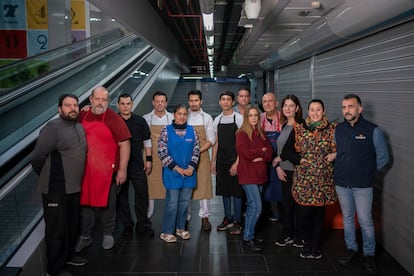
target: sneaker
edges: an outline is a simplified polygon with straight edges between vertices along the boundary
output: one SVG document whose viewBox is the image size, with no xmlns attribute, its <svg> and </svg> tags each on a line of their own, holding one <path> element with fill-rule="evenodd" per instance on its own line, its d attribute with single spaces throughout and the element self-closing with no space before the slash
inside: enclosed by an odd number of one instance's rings
<svg viewBox="0 0 414 276">
<path fill-rule="evenodd" d="M 112 235 L 104 235 L 103 238 L 102 245 L 103 249 L 108 250 L 112 249 L 114 245 L 114 239 Z"/>
<path fill-rule="evenodd" d="M 322 254 L 320 250 L 319 250 L 312 252 L 310 256 L 312 258 L 310 259 L 315 259 L 317 260 L 322 258 Z"/>
<path fill-rule="evenodd" d="M 303 240 L 295 240 L 294 242 L 293 240 L 292 246 L 298 248 L 304 248 L 305 244 Z"/>
<path fill-rule="evenodd" d="M 275 242 L 276 245 L 282 247 L 284 247 L 288 245 L 293 243 L 293 239 L 289 236 L 285 236 L 287 237 L 281 238 Z"/>
<path fill-rule="evenodd" d="M 263 238 L 259 236 L 255 236 L 257 237 L 253 238 L 253 240 L 256 244 L 257 243 L 261 244 L 263 242 Z"/>
<path fill-rule="evenodd" d="M 160 235 L 160 239 L 161 239 L 166 242 L 169 243 L 173 243 L 177 242 L 177 238 L 173 235 L 171 234 L 161 233 Z"/>
<path fill-rule="evenodd" d="M 82 234 L 79 238 L 79 240 L 75 248 L 75 252 L 78 253 L 85 249 L 87 247 L 91 245 L 92 244 L 92 240 L 90 236 L 82 236 Z"/>
<path fill-rule="evenodd" d="M 339 262 L 340 265 L 346 266 L 352 263 L 358 256 L 358 252 L 353 250 L 348 250 L 347 254 L 344 256 L 340 257 Z"/>
<path fill-rule="evenodd" d="M 232 228 L 231 226 L 230 233 L 232 235 L 239 235 L 241 233 L 242 229 L 241 225 L 236 221 L 234 221 L 233 226 Z"/>
<path fill-rule="evenodd" d="M 233 227 L 233 223 L 226 217 L 225 217 L 220 225 L 217 226 L 217 231 L 224 231 L 229 228 Z"/>
<path fill-rule="evenodd" d="M 309 249 L 310 248 L 303 248 L 300 253 L 299 256 L 304 259 L 311 259 L 312 257 L 311 253 Z"/>
<path fill-rule="evenodd" d="M 377 265 L 374 256 L 366 256 L 365 259 L 365 272 L 368 274 L 377 274 Z"/>
<path fill-rule="evenodd" d="M 190 235 L 189 231 L 187 231 L 183 229 L 177 229 L 176 231 L 176 235 L 180 237 L 184 240 L 186 240 L 190 239 L 191 235 Z"/>
<path fill-rule="evenodd" d="M 133 227 L 132 225 L 128 225 L 124 227 L 122 234 L 122 236 L 127 237 L 131 236 L 133 232 Z"/>
<path fill-rule="evenodd" d="M 256 242 L 255 242 L 253 238 L 252 240 L 247 240 L 249 241 L 243 240 L 242 245 L 243 245 L 243 249 L 244 248 L 251 251 L 257 252 L 262 250 L 261 246 Z"/>
<path fill-rule="evenodd" d="M 211 231 L 212 227 L 210 222 L 209 221 L 208 217 L 203 217 L 201 220 L 201 227 L 203 231 Z"/>
<path fill-rule="evenodd" d="M 275 216 L 271 216 L 273 217 L 268 217 L 268 220 L 271 222 L 275 222 L 279 221 L 279 218 Z"/>
<path fill-rule="evenodd" d="M 66 262 L 67 265 L 78 266 L 82 266 L 86 264 L 87 263 L 87 259 L 79 256 L 78 255 L 74 255 L 67 261 Z"/>
</svg>

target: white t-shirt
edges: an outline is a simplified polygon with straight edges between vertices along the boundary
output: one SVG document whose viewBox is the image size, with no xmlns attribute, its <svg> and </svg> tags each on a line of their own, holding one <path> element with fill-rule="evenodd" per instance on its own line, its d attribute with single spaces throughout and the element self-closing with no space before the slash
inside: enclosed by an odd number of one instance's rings
<svg viewBox="0 0 414 276">
<path fill-rule="evenodd" d="M 240 113 L 236 112 L 231 113 L 233 114 L 227 115 L 223 115 L 223 113 L 220 113 L 214 120 L 214 127 L 216 134 L 217 132 L 217 128 L 219 123 L 224 124 L 230 124 L 234 122 L 235 121 L 236 123 L 237 127 L 240 128 L 243 122 L 243 117 Z M 235 119 L 234 121 L 234 116 L 235 118 Z"/>
<path fill-rule="evenodd" d="M 149 127 L 151 127 L 151 125 L 168 125 L 172 124 L 174 118 L 172 113 L 171 113 L 167 111 L 165 113 L 162 117 L 158 117 L 158 116 L 154 114 L 154 110 L 149 113 L 145 114 L 143 117 L 146 121 Z"/>
<path fill-rule="evenodd" d="M 214 128 L 212 116 L 202 110 L 199 112 L 193 112 L 189 109 L 188 114 L 187 123 L 192 126 L 197 126 L 204 125 L 204 126 L 206 133 L 207 140 L 211 142 L 212 145 L 216 144 L 215 143 L 215 128 Z"/>
</svg>

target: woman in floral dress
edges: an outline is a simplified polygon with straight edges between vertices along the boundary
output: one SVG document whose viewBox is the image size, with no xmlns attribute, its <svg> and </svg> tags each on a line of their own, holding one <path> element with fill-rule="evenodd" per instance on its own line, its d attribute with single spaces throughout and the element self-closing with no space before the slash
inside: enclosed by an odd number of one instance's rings
<svg viewBox="0 0 414 276">
<path fill-rule="evenodd" d="M 320 246 L 326 206 L 335 203 L 337 198 L 333 181 L 333 166 L 332 162 L 334 158 L 333 154 L 336 150 L 334 140 L 334 131 L 335 125 L 329 122 L 325 114 L 325 107 L 323 102 L 318 99 L 312 99 L 308 106 L 308 116 L 304 122 L 296 124 L 286 144 L 284 149 L 291 152 L 283 152 L 282 155 L 286 156 L 288 160 L 295 164 L 293 179 L 292 192 L 293 199 L 299 204 L 299 226 L 303 235 L 305 245 L 300 254 L 300 258 L 311 259 L 320 259 L 322 255 Z M 295 152 L 291 151 L 295 148 Z"/>
</svg>

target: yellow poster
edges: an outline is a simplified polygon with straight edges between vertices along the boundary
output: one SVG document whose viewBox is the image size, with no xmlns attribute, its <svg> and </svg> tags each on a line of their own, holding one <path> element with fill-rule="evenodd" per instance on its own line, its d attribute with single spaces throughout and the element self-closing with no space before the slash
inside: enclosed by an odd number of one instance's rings
<svg viewBox="0 0 414 276">
<path fill-rule="evenodd" d="M 85 4 L 84 0 L 72 0 L 71 3 L 71 14 L 72 30 L 85 30 Z"/>
<path fill-rule="evenodd" d="M 47 0 L 26 0 L 27 17 L 27 21 L 28 29 L 48 29 L 48 23 L 47 4 Z"/>
</svg>

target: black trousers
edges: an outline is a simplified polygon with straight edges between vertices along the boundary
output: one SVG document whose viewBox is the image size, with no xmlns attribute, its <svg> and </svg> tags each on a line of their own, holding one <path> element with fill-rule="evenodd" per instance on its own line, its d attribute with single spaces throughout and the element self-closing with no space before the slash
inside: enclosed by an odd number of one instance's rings
<svg viewBox="0 0 414 276">
<path fill-rule="evenodd" d="M 121 189 L 118 195 L 118 203 L 117 205 L 118 209 L 117 213 L 119 219 L 124 226 L 133 226 L 134 223 L 131 214 L 130 210 L 129 197 L 129 185 L 132 184 L 133 186 L 135 199 L 134 200 L 135 204 L 134 208 L 137 219 L 136 228 L 137 231 L 143 231 L 144 227 L 148 226 L 149 222 L 147 217 L 148 201 L 148 186 L 146 173 L 142 172 L 133 176 L 129 176 L 126 182 L 122 186 L 121 184 Z"/>
<path fill-rule="evenodd" d="M 46 252 L 48 262 L 47 267 L 47 272 L 52 275 L 58 274 L 63 269 L 65 262 L 73 256 L 79 231 L 80 201 L 80 193 L 73 194 L 64 194 L 60 195 L 48 194 L 42 194 L 43 208 L 44 212 L 45 230 Z"/>
<path fill-rule="evenodd" d="M 290 236 L 292 238 L 299 240 L 303 239 L 302 235 L 297 227 L 297 211 L 298 207 L 292 196 L 291 192 L 293 181 L 293 171 L 289 171 L 285 170 L 286 176 L 286 182 L 281 180 L 282 190 L 282 200 L 281 204 L 283 211 L 284 216 L 282 223 L 283 228 L 282 233 L 282 237 Z"/>
<path fill-rule="evenodd" d="M 302 234 L 306 245 L 310 247 L 311 252 L 315 252 L 321 249 L 321 241 L 324 223 L 324 219 L 326 207 L 324 206 L 305 206 L 299 205 L 299 221 Z"/>
</svg>

